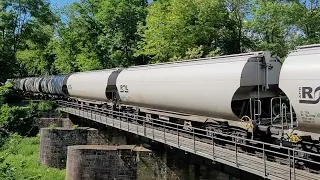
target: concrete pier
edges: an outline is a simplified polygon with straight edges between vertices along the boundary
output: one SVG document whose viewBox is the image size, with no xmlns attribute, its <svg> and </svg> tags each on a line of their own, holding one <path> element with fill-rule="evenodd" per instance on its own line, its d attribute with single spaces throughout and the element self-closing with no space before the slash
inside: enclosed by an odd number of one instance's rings
<svg viewBox="0 0 320 180">
<path fill-rule="evenodd" d="M 141 147 L 131 146 L 129 145 L 117 146 L 89 145 L 78 145 L 74 146 L 69 146 L 68 148 L 67 169 L 66 180 L 95 180 L 106 179 L 129 180 L 135 180 L 139 179 L 138 177 L 139 165 L 139 156 L 141 153 L 144 154 L 150 153 L 151 151 Z"/>
<path fill-rule="evenodd" d="M 94 137 L 99 133 L 96 129 L 83 127 L 80 127 L 76 129 L 68 128 L 57 128 L 53 129 L 49 128 L 42 128 L 40 132 L 40 160 L 41 163 L 47 166 L 62 169 L 66 167 L 67 153 L 67 147 L 73 145 L 99 144 L 98 139 Z"/>
</svg>

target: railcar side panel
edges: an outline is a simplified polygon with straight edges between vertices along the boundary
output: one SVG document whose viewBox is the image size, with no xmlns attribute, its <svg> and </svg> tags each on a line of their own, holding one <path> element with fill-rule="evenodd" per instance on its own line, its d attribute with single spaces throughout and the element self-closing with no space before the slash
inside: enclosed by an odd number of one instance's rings
<svg viewBox="0 0 320 180">
<path fill-rule="evenodd" d="M 43 93 L 48 93 L 46 94 L 50 93 L 49 86 L 50 81 L 55 77 L 53 76 L 46 76 L 48 77 L 44 77 L 41 82 L 40 85 L 41 83 L 41 89 Z"/>
<path fill-rule="evenodd" d="M 50 94 L 63 95 L 64 95 L 63 88 L 65 78 L 69 78 L 68 77 L 67 75 L 60 75 L 56 76 L 53 76 L 55 77 L 51 78 L 48 84 L 48 89 Z"/>
<path fill-rule="evenodd" d="M 289 54 L 285 61 L 281 70 L 280 77 L 280 81 L 279 86 L 289 99 L 295 111 L 298 122 L 298 129 L 313 132 L 320 133 L 320 103 L 319 105 L 320 97 L 320 62 L 319 64 L 320 56 L 320 47 L 315 47 L 313 48 L 299 49 Z"/>
<path fill-rule="evenodd" d="M 99 101 L 108 101 L 108 99 L 106 95 L 107 86 L 110 75 L 116 70 L 100 70 L 98 71 L 84 72 L 76 73 L 72 74 L 67 80 L 67 86 L 68 94 L 72 97 L 94 100 Z"/>
<path fill-rule="evenodd" d="M 237 120 L 238 118 L 233 112 L 231 105 L 232 100 L 236 91 L 240 88 L 242 72 L 249 59 L 256 56 L 252 55 L 235 56 L 233 57 L 193 61 L 189 62 L 146 66 L 129 68 L 122 71 L 117 80 L 117 87 L 119 91 L 121 103 L 163 110 L 180 112 L 198 115 Z"/>
</svg>

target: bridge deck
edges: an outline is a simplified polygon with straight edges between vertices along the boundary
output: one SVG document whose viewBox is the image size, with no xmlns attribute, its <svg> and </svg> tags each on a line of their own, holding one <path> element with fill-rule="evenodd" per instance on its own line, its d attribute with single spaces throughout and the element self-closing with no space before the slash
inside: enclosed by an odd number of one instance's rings
<svg viewBox="0 0 320 180">
<path fill-rule="evenodd" d="M 221 147 L 204 141 L 196 137 L 189 137 L 183 136 L 183 132 L 179 130 L 168 130 L 156 128 L 150 125 L 144 125 L 132 122 L 127 122 L 123 120 L 108 117 L 100 113 L 90 110 L 81 110 L 71 107 L 61 107 L 60 110 L 68 113 L 88 119 L 113 127 L 152 139 L 159 142 L 178 148 L 187 152 L 196 154 L 203 157 L 252 173 L 268 179 L 283 180 L 320 180 L 320 175 L 303 170 L 298 169 L 288 165 L 282 165 L 276 162 L 267 161 L 266 158 L 261 158 Z"/>
</svg>

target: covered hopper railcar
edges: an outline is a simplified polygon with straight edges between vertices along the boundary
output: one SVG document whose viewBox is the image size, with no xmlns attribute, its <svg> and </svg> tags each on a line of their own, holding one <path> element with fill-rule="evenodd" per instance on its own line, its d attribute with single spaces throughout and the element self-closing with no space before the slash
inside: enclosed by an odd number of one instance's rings
<svg viewBox="0 0 320 180">
<path fill-rule="evenodd" d="M 132 67 L 122 70 L 117 79 L 117 88 L 119 91 L 119 96 L 122 104 L 136 106 L 141 110 L 152 116 L 162 114 L 168 119 L 172 117 L 183 120 L 190 120 L 183 123 L 190 126 L 194 122 L 206 123 L 211 126 L 209 122 L 215 123 L 219 127 L 221 122 L 226 123 L 232 126 L 239 126 L 239 119 L 246 115 L 252 117 L 255 115 L 268 118 L 270 107 L 261 103 L 270 102 L 270 99 L 278 95 L 277 87 L 279 79 L 278 77 L 281 67 L 280 61 L 276 58 L 271 56 L 269 52 L 256 52 L 235 55 L 223 56 L 212 58 L 208 58 L 178 62 Z M 192 117 L 193 115 L 204 116 L 204 118 Z M 181 113 L 178 116 L 176 112 Z"/>
<path fill-rule="evenodd" d="M 280 89 L 284 92 L 289 99 L 292 105 L 293 110 L 296 112 L 296 116 L 298 123 L 297 129 L 302 131 L 309 132 L 320 133 L 320 103 L 319 105 L 320 97 L 320 62 L 319 64 L 320 56 L 320 45 L 310 45 L 308 46 L 302 46 L 291 52 L 286 59 L 282 68 L 280 75 L 280 81 L 279 85 Z"/>
<path fill-rule="evenodd" d="M 43 78 L 44 77 L 38 77 L 40 78 L 36 78 L 34 81 L 34 91 L 33 92 L 37 93 L 41 93 L 42 91 L 41 86 L 41 82 Z"/>
<path fill-rule="evenodd" d="M 65 89 L 67 89 L 63 86 L 66 86 L 66 80 L 68 77 L 68 75 L 57 75 L 59 76 L 54 76 L 48 80 L 48 84 L 47 85 L 48 89 L 47 90 L 49 93 L 50 94 L 64 96 L 62 95 L 66 95 Z"/>
<path fill-rule="evenodd" d="M 30 78 L 26 78 L 25 86 L 25 90 L 28 92 L 35 92 L 35 88 L 34 83 L 36 79 L 36 77 L 28 77 Z"/>
<path fill-rule="evenodd" d="M 79 98 L 85 100 L 97 101 L 96 103 L 102 102 L 103 103 L 111 101 L 114 99 L 117 93 L 116 86 L 116 79 L 120 71 L 116 69 L 112 69 L 108 70 L 103 70 L 87 72 L 81 72 L 72 74 L 68 77 L 67 82 L 67 92 L 70 97 Z"/>
<path fill-rule="evenodd" d="M 23 91 L 25 91 L 25 88 L 26 78 L 21 79 L 19 80 L 20 82 L 19 81 L 19 86 L 18 90 Z"/>
<path fill-rule="evenodd" d="M 55 77 L 53 76 L 46 76 L 45 78 L 44 76 L 40 84 L 41 86 L 42 93 L 48 94 L 50 93 L 49 86 L 50 81 Z"/>
</svg>

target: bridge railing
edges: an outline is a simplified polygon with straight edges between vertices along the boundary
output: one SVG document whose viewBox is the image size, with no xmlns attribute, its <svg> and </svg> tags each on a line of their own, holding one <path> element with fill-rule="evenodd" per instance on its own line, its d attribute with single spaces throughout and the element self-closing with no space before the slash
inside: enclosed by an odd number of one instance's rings
<svg viewBox="0 0 320 180">
<path fill-rule="evenodd" d="M 251 166 L 247 168 L 251 168 L 264 174 L 264 177 L 269 177 L 271 169 L 276 169 L 280 167 L 270 167 L 275 165 L 268 162 L 274 162 L 287 166 L 287 170 L 283 172 L 284 174 L 279 174 L 279 179 L 283 178 L 284 175 L 291 180 L 292 179 L 297 179 L 297 176 L 303 178 L 304 173 L 297 174 L 296 171 L 301 171 L 301 166 L 305 169 L 309 169 L 309 167 L 320 169 L 320 162 L 314 160 L 320 160 L 320 155 L 315 153 L 300 150 L 295 147 L 291 148 L 272 144 L 236 136 L 234 135 L 210 131 L 193 127 L 187 130 L 183 129 L 184 125 L 153 118 L 148 118 L 134 114 L 110 110 L 103 108 L 95 107 L 87 105 L 64 101 L 57 101 L 57 104 L 62 107 L 75 109 L 79 110 L 76 115 L 93 119 L 98 119 L 104 116 L 112 121 L 112 125 L 115 126 L 115 120 L 120 121 L 120 129 L 126 128 L 129 132 L 133 130 L 129 127 L 129 123 L 136 124 L 136 134 L 139 134 L 140 127 L 144 128 L 144 135 L 145 137 L 148 133 L 145 128 L 149 128 L 152 130 L 151 135 L 151 139 L 156 140 L 158 136 L 163 136 L 164 141 L 173 142 L 177 143 L 177 147 L 185 146 L 185 139 L 189 139 L 192 146 L 188 144 L 192 149 L 193 153 L 204 152 L 211 156 L 211 159 L 219 158 L 233 163 L 237 166 Z M 219 147 L 226 148 L 235 153 L 232 156 L 218 157 L 216 152 L 215 147 Z M 253 161 L 251 165 L 245 163 L 241 163 L 244 161 L 242 156 L 239 155 L 244 154 L 251 155 L 252 159 L 246 159 L 249 161 Z M 256 161 L 252 160 L 259 157 L 261 165 L 254 167 Z M 173 137 L 169 134 L 175 135 L 176 139 L 169 139 Z M 210 144 L 210 146 L 203 146 L 203 144 Z M 279 173 L 280 170 L 271 170 Z M 161 131 L 161 134 L 155 133 Z M 273 173 L 272 176 L 278 176 Z M 313 160 L 309 159 L 311 156 Z"/>
</svg>

